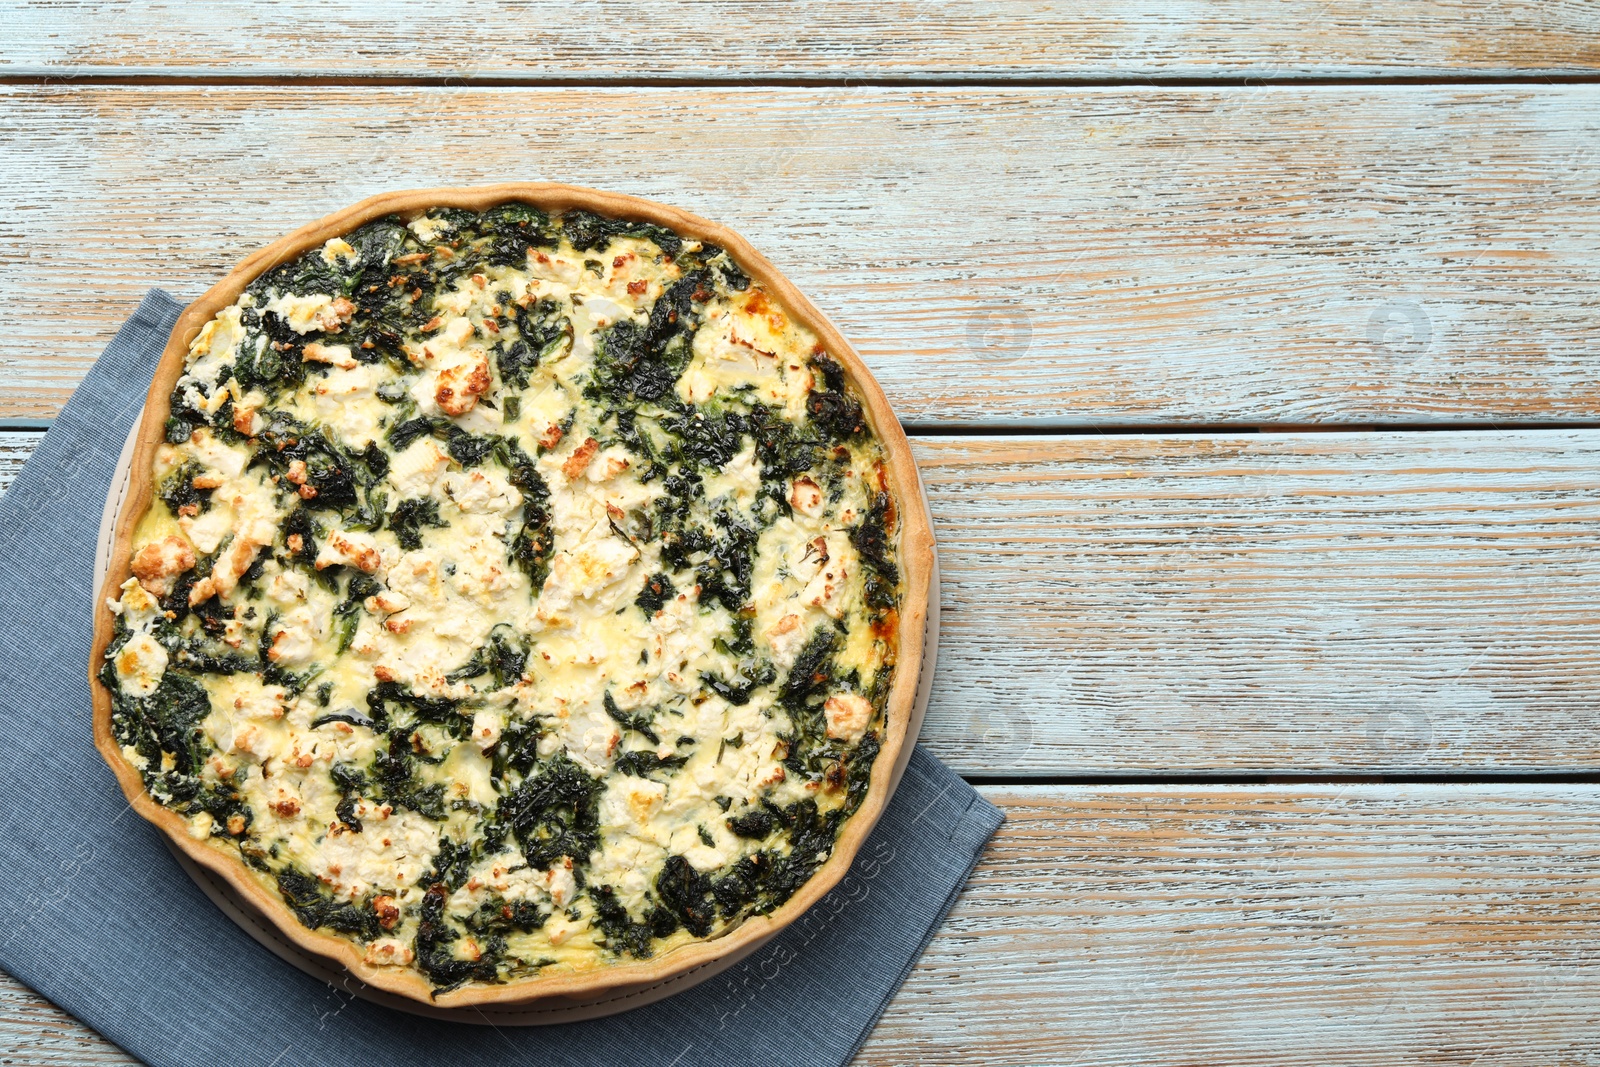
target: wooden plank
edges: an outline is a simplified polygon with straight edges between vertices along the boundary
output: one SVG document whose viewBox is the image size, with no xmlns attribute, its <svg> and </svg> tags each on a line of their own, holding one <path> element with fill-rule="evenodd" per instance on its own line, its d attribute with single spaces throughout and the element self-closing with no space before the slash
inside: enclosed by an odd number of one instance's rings
<svg viewBox="0 0 1600 1067">
<path fill-rule="evenodd" d="M 1600 67 L 1600 20 L 1592 3 L 1506 0 L 1493 4 L 1368 0 L 1218 0 L 1200 6 L 1154 2 L 1110 6 L 1010 1 L 984 4 L 915 0 L 864 7 L 817 2 L 701 4 L 655 0 L 576 5 L 550 0 L 484 6 L 466 20 L 441 19 L 398 0 L 334 9 L 304 1 L 196 6 L 59 1 L 24 6 L 9 16 L 0 72 L 35 75 L 94 72 L 251 76 L 424 77 L 519 79 L 631 78 L 948 78 L 1349 77 L 1391 74 L 1555 74 L 1588 72 Z"/>
<path fill-rule="evenodd" d="M 1298 434 L 918 439 L 915 448 L 937 527 L 942 573 L 942 639 L 924 738 L 943 759 L 974 775 L 1369 772 L 1594 769 L 1600 764 L 1593 709 L 1600 682 L 1600 431 L 1478 431 L 1401 434 Z"/>
<path fill-rule="evenodd" d="M 20 432 L 0 431 L 0 493 L 8 488 L 25 461 L 42 437 L 43 433 L 30 431 Z"/>
<path fill-rule="evenodd" d="M 1000 789 L 987 791 L 1009 817 L 967 890 L 859 1057 L 861 1064 L 1259 1065 L 1265 1067 L 1445 1064 L 1482 1067 L 1595 1063 L 1600 1055 L 1600 795 L 1593 787 L 1388 786 L 1238 789 L 1197 787 Z"/>
<path fill-rule="evenodd" d="M 1202 89 L 508 89 L 0 87 L 0 125 L 9 132 L 0 163 L 0 418 L 51 414 L 148 285 L 193 295 L 244 254 L 293 225 L 382 189 L 515 178 L 560 178 L 667 199 L 741 228 L 854 337 L 905 418 L 918 424 L 1129 426 L 1593 419 L 1600 408 L 1600 355 L 1593 343 L 1600 292 L 1600 204 L 1592 174 L 1600 155 L 1600 85 L 1516 88 L 1453 87 Z"/>
<path fill-rule="evenodd" d="M 0 971 L 0 1063 L 13 1067 L 119 1067 L 140 1063 L 95 1032 L 9 976 Z"/>
<path fill-rule="evenodd" d="M 1600 791 L 1593 787 L 1389 785 L 1334 787 L 991 787 L 984 790 L 1009 816 L 961 898 L 863 1050 L 860 1064 L 1161 1064 L 1362 1067 L 1438 1064 L 1485 1067 L 1593 1063 L 1600 1052 Z M 121 1054 L 10 981 L 0 981 L 0 1048 L 15 1067 L 128 1063 Z M 760 962 L 738 996 L 760 995 Z"/>
<path fill-rule="evenodd" d="M 914 442 L 941 544 L 942 630 L 938 669 L 922 742 L 962 772 L 978 776 L 1593 771 L 1600 767 L 1593 709 L 1600 678 L 1600 431 L 1479 431 L 1430 433 L 1014 438 L 918 438 Z M 0 485 L 25 451 L 26 435 L 0 435 Z"/>
</svg>

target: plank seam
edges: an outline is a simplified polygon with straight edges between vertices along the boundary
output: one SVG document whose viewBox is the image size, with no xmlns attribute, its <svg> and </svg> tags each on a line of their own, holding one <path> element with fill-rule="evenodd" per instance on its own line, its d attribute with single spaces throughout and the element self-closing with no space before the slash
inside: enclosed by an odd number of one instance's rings
<svg viewBox="0 0 1600 1067">
<path fill-rule="evenodd" d="M 1499 87 L 1600 84 L 1600 71 L 1587 73 L 1501 72 L 1461 75 L 1417 74 L 1370 74 L 1294 76 L 1262 76 L 1243 71 L 1236 76 L 1174 77 L 1155 75 L 1140 77 L 1070 78 L 1004 74 L 992 71 L 936 76 L 847 76 L 826 79 L 812 76 L 715 77 L 634 77 L 626 79 L 444 75 L 414 76 L 335 76 L 286 73 L 226 74 L 213 71 L 155 70 L 138 74 L 104 71 L 53 71 L 46 68 L 0 72 L 0 85 L 33 86 L 219 86 L 329 88 L 425 88 L 626 89 L 690 88 L 717 89 L 766 88 L 952 88 L 1053 89 L 1200 88 L 1325 87 L 1460 86 Z"/>
<path fill-rule="evenodd" d="M 1194 786 L 1338 786 L 1359 784 L 1563 785 L 1600 785 L 1600 771 L 1458 772 L 1417 772 L 1385 773 L 1331 772 L 1300 775 L 1286 775 L 1281 773 L 1189 774 L 1179 771 L 1162 771 L 1143 774 L 1098 774 L 1035 776 L 962 774 L 969 785 L 1003 787 L 1013 786 L 1132 787 L 1168 784 Z"/>
<path fill-rule="evenodd" d="M 1600 419 L 1497 421 L 1411 421 L 1348 423 L 1335 422 L 1304 424 L 1298 423 L 1140 423 L 1068 424 L 1020 421 L 985 423 L 944 423 L 906 420 L 901 423 L 905 433 L 929 437 L 1043 436 L 1146 435 L 1190 436 L 1257 434 L 1355 433 L 1422 433 L 1445 432 L 1571 431 L 1600 430 Z"/>
</svg>

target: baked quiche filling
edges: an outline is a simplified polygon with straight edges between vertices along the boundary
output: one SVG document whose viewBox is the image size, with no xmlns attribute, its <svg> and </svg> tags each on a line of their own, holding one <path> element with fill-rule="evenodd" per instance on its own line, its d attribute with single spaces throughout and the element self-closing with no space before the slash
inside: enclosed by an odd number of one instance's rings
<svg viewBox="0 0 1600 1067">
<path fill-rule="evenodd" d="M 183 817 L 193 835 L 237 856 L 308 927 L 352 940 L 369 965 L 417 968 L 437 990 L 646 957 L 719 934 L 786 901 L 819 868 L 868 789 L 897 654 L 897 520 L 882 449 L 838 363 L 721 249 L 654 225 L 508 204 L 481 213 L 450 209 L 374 222 L 264 274 L 193 339 L 154 466 L 155 497 L 138 526 L 102 681 L 113 697 L 113 734 L 155 800 Z"/>
</svg>

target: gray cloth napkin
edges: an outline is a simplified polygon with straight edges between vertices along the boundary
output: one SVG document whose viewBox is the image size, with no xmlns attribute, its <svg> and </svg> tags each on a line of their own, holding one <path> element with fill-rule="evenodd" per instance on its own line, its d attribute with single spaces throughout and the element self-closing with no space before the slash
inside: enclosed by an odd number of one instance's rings
<svg viewBox="0 0 1600 1067">
<path fill-rule="evenodd" d="M 117 334 L 0 502 L 0 706 L 6 727 L 0 760 L 0 967 L 150 1064 L 508 1064 L 843 1064 L 852 1058 L 949 909 L 1002 815 L 948 768 L 918 749 L 887 812 L 844 882 L 791 928 L 742 964 L 672 998 L 606 1019 L 544 1027 L 487 1027 L 431 1020 L 374 1005 L 299 972 L 258 945 L 213 906 L 168 853 L 157 831 L 130 810 L 92 744 L 86 670 L 95 542 L 113 467 L 181 305 L 154 290 Z"/>
</svg>

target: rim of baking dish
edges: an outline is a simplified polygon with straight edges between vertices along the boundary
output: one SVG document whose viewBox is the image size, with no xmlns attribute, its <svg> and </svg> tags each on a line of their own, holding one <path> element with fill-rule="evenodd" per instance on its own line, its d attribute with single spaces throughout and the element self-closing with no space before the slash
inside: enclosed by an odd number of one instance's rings
<svg viewBox="0 0 1600 1067">
<path fill-rule="evenodd" d="M 842 333 L 774 266 L 733 230 L 677 208 L 637 197 L 558 183 L 504 183 L 477 187 L 446 187 L 379 194 L 304 226 L 249 256 L 181 313 L 156 368 L 132 454 L 128 499 L 118 522 L 105 581 L 96 602 L 89 669 L 95 743 L 135 811 L 162 830 L 185 855 L 221 876 L 303 949 L 341 965 L 370 986 L 415 1000 L 445 1007 L 524 1004 L 557 997 L 578 997 L 666 980 L 765 939 L 794 922 L 842 879 L 889 800 L 891 773 L 905 741 L 918 681 L 935 545 L 909 443 L 880 386 Z M 184 369 L 189 345 L 201 328 L 261 274 L 370 221 L 394 214 L 409 219 L 434 208 L 453 207 L 481 211 L 507 202 L 523 202 L 551 212 L 584 210 L 608 217 L 647 221 L 723 247 L 748 276 L 778 298 L 789 314 L 817 335 L 828 353 L 842 364 L 865 405 L 869 424 L 887 453 L 902 573 L 894 681 L 885 712 L 884 739 L 870 776 L 868 793 L 837 838 L 831 856 L 785 904 L 767 915 L 751 916 L 720 936 L 675 947 L 649 959 L 603 964 L 591 970 L 527 976 L 499 984 L 473 982 L 439 995 L 415 969 L 369 965 L 351 941 L 305 927 L 279 897 L 262 885 L 239 858 L 192 836 L 184 819 L 149 796 L 138 772 L 124 757 L 111 729 L 112 701 L 97 677 L 114 630 L 114 617 L 106 605 L 131 573 L 130 551 L 134 530 L 152 502 L 154 451 L 164 438 L 170 395 Z"/>
</svg>

